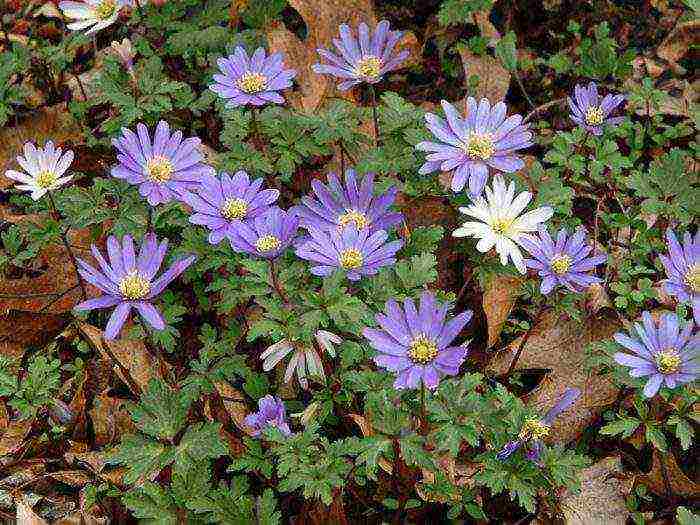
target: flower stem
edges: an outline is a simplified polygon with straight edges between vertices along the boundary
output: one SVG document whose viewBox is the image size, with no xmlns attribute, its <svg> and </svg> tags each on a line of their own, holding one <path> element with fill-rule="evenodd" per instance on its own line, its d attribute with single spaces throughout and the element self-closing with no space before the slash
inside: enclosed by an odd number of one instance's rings
<svg viewBox="0 0 700 525">
<path fill-rule="evenodd" d="M 426 391 L 425 383 L 421 381 L 421 385 L 420 402 L 421 405 L 420 410 L 420 435 L 426 436 L 428 432 L 427 416 L 425 400 L 425 389 Z"/>
<path fill-rule="evenodd" d="M 77 260 L 73 252 L 67 237 L 67 234 L 70 228 L 66 228 L 65 232 L 61 226 L 61 216 L 57 208 L 51 191 L 48 191 L 47 193 L 52 209 L 53 214 L 56 216 L 59 223 L 59 229 L 61 238 L 65 248 L 67 251 L 75 272 L 80 288 L 83 301 L 87 300 L 87 295 L 85 286 L 81 276 L 78 270 Z"/>
<path fill-rule="evenodd" d="M 378 119 L 376 91 L 375 90 L 374 85 L 370 84 L 369 89 L 371 101 L 372 113 L 374 129 L 375 139 L 375 147 L 381 146 L 379 123 Z"/>
<path fill-rule="evenodd" d="M 270 271 L 271 281 L 273 288 L 282 301 L 286 307 L 290 306 L 289 300 L 280 284 L 278 277 L 274 260 L 270 259 L 269 261 L 270 265 Z"/>
<path fill-rule="evenodd" d="M 544 301 L 539 307 L 537 311 L 533 317 L 530 327 L 523 337 L 519 345 L 515 355 L 505 375 L 507 378 L 511 375 L 515 368 L 521 356 L 522 352 L 534 329 L 542 315 L 544 311 L 545 307 Z"/>
</svg>

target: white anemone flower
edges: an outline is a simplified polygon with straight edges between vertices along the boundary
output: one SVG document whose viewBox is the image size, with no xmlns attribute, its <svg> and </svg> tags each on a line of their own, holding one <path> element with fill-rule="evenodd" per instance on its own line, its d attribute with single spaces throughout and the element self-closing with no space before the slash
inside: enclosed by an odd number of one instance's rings
<svg viewBox="0 0 700 525">
<path fill-rule="evenodd" d="M 75 20 L 66 26 L 70 29 L 76 31 L 87 29 L 86 34 L 91 34 L 101 30 L 113 24 L 117 19 L 120 11 L 125 4 L 125 0 L 85 0 L 81 1 L 63 1 L 59 3 L 59 7 L 66 17 Z"/>
<path fill-rule="evenodd" d="M 502 177 L 497 175 L 493 181 L 493 188 L 486 187 L 486 198 L 478 197 L 469 207 L 460 207 L 459 211 L 478 220 L 465 223 L 453 232 L 454 237 L 471 237 L 479 239 L 476 249 L 484 254 L 494 247 L 500 258 L 501 264 L 507 265 L 509 257 L 521 274 L 526 274 L 526 266 L 518 244 L 521 238 L 528 233 L 537 231 L 539 225 L 547 221 L 553 214 L 553 208 L 545 206 L 521 214 L 532 199 L 532 193 L 525 191 L 515 196 L 515 185 L 512 181 L 507 188 Z"/>
<path fill-rule="evenodd" d="M 72 179 L 72 175 L 62 176 L 69 168 L 74 158 L 74 153 L 70 149 L 63 153 L 61 148 L 55 148 L 53 142 L 48 141 L 43 148 L 36 148 L 34 144 L 30 142 L 24 143 L 24 156 L 18 156 L 17 161 L 26 173 L 7 169 L 5 176 L 10 179 L 20 182 L 16 187 L 21 190 L 30 191 L 32 199 L 36 201 L 49 191 L 60 187 Z"/>
<path fill-rule="evenodd" d="M 325 375 L 321 359 L 317 351 L 313 348 L 308 348 L 289 342 L 286 338 L 268 347 L 260 356 L 263 361 L 263 370 L 267 372 L 271 370 L 289 354 L 293 354 L 287 366 L 284 377 L 285 384 L 293 379 L 295 371 L 300 385 L 304 389 L 308 389 L 308 376 L 317 377 L 325 381 Z"/>
</svg>

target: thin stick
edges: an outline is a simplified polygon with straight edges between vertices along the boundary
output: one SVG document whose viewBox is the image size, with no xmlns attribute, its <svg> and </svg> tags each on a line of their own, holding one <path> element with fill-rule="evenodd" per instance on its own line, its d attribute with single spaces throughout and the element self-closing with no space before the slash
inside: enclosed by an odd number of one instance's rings
<svg viewBox="0 0 700 525">
<path fill-rule="evenodd" d="M 544 310 L 544 304 L 545 303 L 541 304 L 532 320 L 532 324 L 528 330 L 525 334 L 519 345 L 516 353 L 505 375 L 507 378 L 511 375 L 515 368 L 521 356 L 523 350 L 532 333 Z"/>
<path fill-rule="evenodd" d="M 78 265 L 77 260 L 72 250 L 67 237 L 67 232 L 71 229 L 69 228 L 64 231 L 60 224 L 60 219 L 61 217 L 56 206 L 52 193 L 49 190 L 47 193 L 53 212 L 59 220 L 59 229 L 63 243 L 68 253 L 76 275 L 81 291 L 83 301 L 87 300 L 87 293 L 81 276 L 78 270 Z"/>
<path fill-rule="evenodd" d="M 370 84 L 369 88 L 371 100 L 373 122 L 374 126 L 375 142 L 375 147 L 381 146 L 379 123 L 378 119 L 377 106 L 377 100 L 374 85 Z"/>
<path fill-rule="evenodd" d="M 87 97 L 85 89 L 79 75 L 75 73 L 72 73 L 78 85 L 82 95 L 83 99 L 83 101 L 87 101 Z"/>
<path fill-rule="evenodd" d="M 289 300 L 281 286 L 278 277 L 274 260 L 270 258 L 269 262 L 270 264 L 270 270 L 271 280 L 273 288 L 284 304 L 288 307 L 290 306 Z"/>
<path fill-rule="evenodd" d="M 527 122 L 535 115 L 551 107 L 562 104 L 564 102 L 568 99 L 564 96 L 563 98 L 557 99 L 546 103 L 542 105 L 537 107 L 530 112 L 526 116 L 523 120 L 523 124 Z"/>
<path fill-rule="evenodd" d="M 526 91 L 521 79 L 517 71 L 513 71 L 513 73 L 520 88 L 526 100 L 531 108 L 535 109 L 535 107 L 536 107 Z"/>
</svg>

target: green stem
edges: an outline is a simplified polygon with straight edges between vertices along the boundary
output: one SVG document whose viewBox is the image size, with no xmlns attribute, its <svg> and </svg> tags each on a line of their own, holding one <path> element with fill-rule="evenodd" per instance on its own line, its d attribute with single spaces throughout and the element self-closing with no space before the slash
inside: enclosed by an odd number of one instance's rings
<svg viewBox="0 0 700 525">
<path fill-rule="evenodd" d="M 87 295 L 85 286 L 81 276 L 78 270 L 78 263 L 68 240 L 67 234 L 70 229 L 69 227 L 64 231 L 61 225 L 61 216 L 56 205 L 51 191 L 48 191 L 47 193 L 53 214 L 55 215 L 59 223 L 59 229 L 61 238 L 65 248 L 67 251 L 75 272 L 80 288 L 83 301 L 87 300 Z"/>
</svg>

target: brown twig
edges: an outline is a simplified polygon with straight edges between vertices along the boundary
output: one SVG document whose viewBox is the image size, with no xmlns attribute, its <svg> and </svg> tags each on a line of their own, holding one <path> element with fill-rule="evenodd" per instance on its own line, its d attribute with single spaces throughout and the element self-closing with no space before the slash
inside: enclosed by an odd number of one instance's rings
<svg viewBox="0 0 700 525">
<path fill-rule="evenodd" d="M 530 327 L 523 337 L 519 345 L 515 355 L 504 377 L 510 377 L 516 366 L 521 356 L 522 352 L 534 329 L 542 315 L 546 306 L 542 303 L 533 317 Z"/>
<path fill-rule="evenodd" d="M 291 306 L 288 298 L 280 284 L 278 277 L 274 260 L 270 259 L 269 261 L 270 265 L 270 271 L 271 281 L 274 289 L 277 294 L 283 302 L 287 307 Z"/>
<path fill-rule="evenodd" d="M 527 114 L 523 120 L 523 124 L 527 122 L 535 115 L 551 107 L 561 104 L 567 100 L 565 97 L 558 99 L 554 100 L 541 105 L 535 108 Z"/>
<path fill-rule="evenodd" d="M 47 193 L 53 212 L 59 221 L 59 230 L 62 241 L 68 253 L 76 275 L 81 291 L 83 301 L 88 299 L 84 283 L 78 269 L 78 265 L 77 260 L 72 250 L 69 242 L 67 236 L 68 229 L 64 231 L 60 225 L 60 215 L 57 208 L 51 191 L 48 191 Z"/>
</svg>

